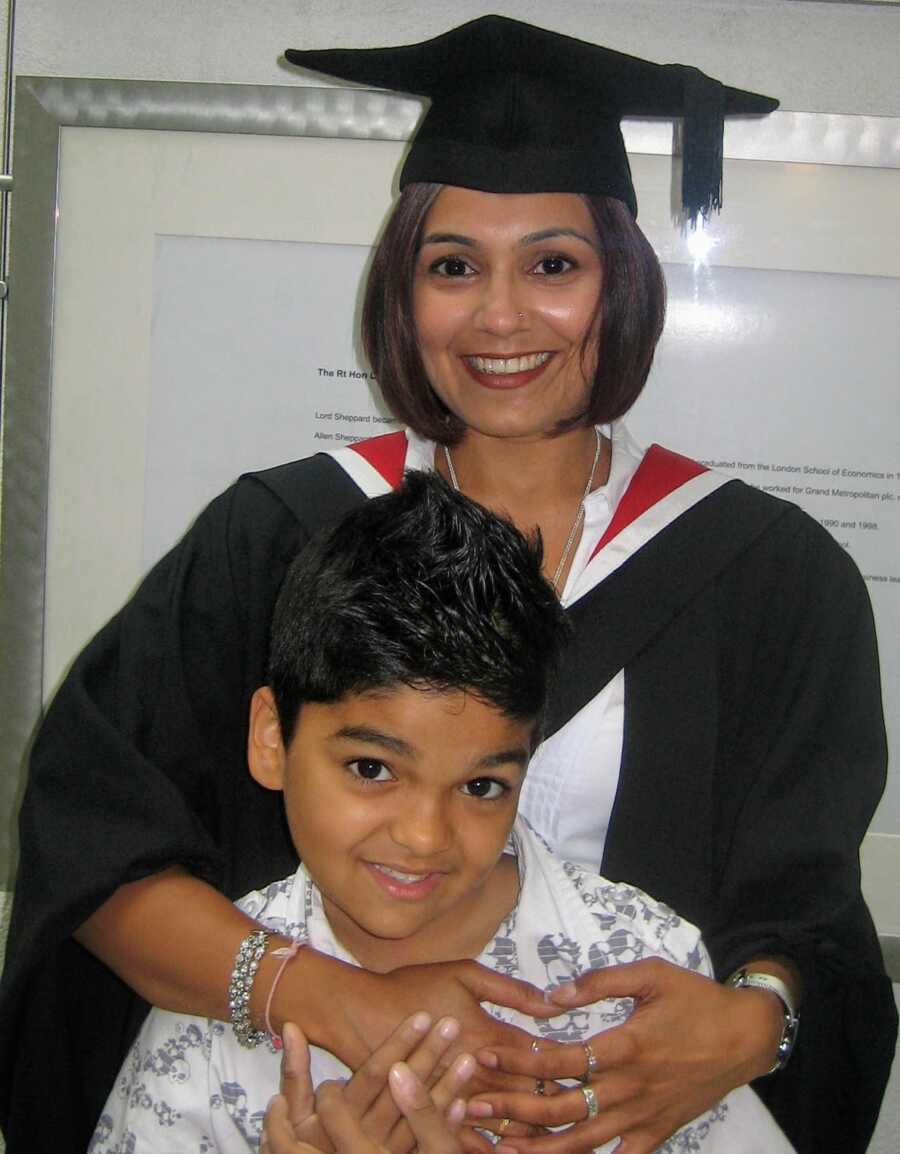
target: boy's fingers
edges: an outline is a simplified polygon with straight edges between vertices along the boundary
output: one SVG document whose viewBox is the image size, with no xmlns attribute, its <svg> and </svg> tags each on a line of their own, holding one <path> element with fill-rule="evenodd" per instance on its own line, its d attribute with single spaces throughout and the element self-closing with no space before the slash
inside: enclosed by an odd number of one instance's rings
<svg viewBox="0 0 900 1154">
<path fill-rule="evenodd" d="M 425 1086 L 429 1086 L 433 1080 L 440 1081 L 436 1073 L 450 1048 L 459 1037 L 460 1026 L 456 1018 L 446 1017 L 439 1020 L 404 1061 L 414 1076 Z M 394 1154 L 402 1154 L 415 1145 L 415 1141 L 401 1115 L 387 1078 L 385 1088 L 376 1101 L 370 1108 L 364 1120 L 365 1131 L 378 1142 L 385 1143 L 390 1138 L 389 1145 Z M 457 1095 L 454 1089 L 449 1095 L 440 1097 L 437 1108 L 443 1108 Z"/>
<path fill-rule="evenodd" d="M 319 1085 L 316 1099 L 318 1114 L 324 1131 L 337 1154 L 384 1154 L 378 1144 L 372 1141 L 364 1131 L 359 1120 L 347 1106 L 346 1097 L 346 1086 L 337 1082 L 325 1082 Z M 273 1149 L 272 1154 L 283 1154 Z"/>
<path fill-rule="evenodd" d="M 476 1064 L 472 1055 L 462 1054 L 457 1057 L 431 1090 L 429 1096 L 436 1109 L 442 1113 L 451 1130 L 457 1130 L 466 1116 L 466 1103 L 458 1096 L 474 1071 Z M 401 1112 L 399 1120 L 390 1133 L 386 1145 L 392 1154 L 405 1154 L 418 1145 L 416 1137 L 406 1117 Z M 400 1112 L 400 1105 L 393 1082 L 388 1082 L 396 1110 Z M 411 1062 L 406 1066 L 411 1069 Z"/>
<path fill-rule="evenodd" d="M 315 1111 L 315 1099 L 310 1074 L 310 1058 L 308 1045 L 305 1037 L 299 1027 L 287 1021 L 282 1028 L 283 1049 L 281 1067 L 281 1093 L 286 1101 L 288 1118 L 292 1127 L 299 1128 Z"/>
<path fill-rule="evenodd" d="M 432 1088 L 431 1095 L 438 1108 L 446 1110 L 454 1101 L 458 1099 L 475 1071 L 477 1064 L 473 1056 L 469 1054 L 460 1054 L 454 1060 L 448 1069 L 441 1076 Z"/>
<path fill-rule="evenodd" d="M 298 1145 L 290 1119 L 287 1099 L 281 1094 L 272 1099 L 266 1112 L 260 1150 L 260 1154 L 298 1154 Z"/>
<path fill-rule="evenodd" d="M 448 1122 L 443 1109 L 437 1106 L 429 1093 L 410 1065 L 400 1062 L 393 1066 L 389 1075 L 389 1087 L 398 1107 L 403 1114 L 413 1135 L 419 1151 L 425 1151 L 429 1154 L 460 1154 L 461 1148 L 453 1125 Z"/>
<path fill-rule="evenodd" d="M 365 1116 L 385 1089 L 389 1070 L 395 1062 L 404 1060 L 419 1046 L 429 1030 L 431 1019 L 426 1012 L 418 1012 L 405 1019 L 384 1042 L 377 1047 L 355 1073 L 345 1088 L 344 1097 L 347 1104 L 352 1107 L 359 1118 Z"/>
<path fill-rule="evenodd" d="M 426 1086 L 430 1086 L 438 1082 L 447 1069 L 445 1058 L 449 1049 L 458 1040 L 460 1033 L 460 1024 L 454 1017 L 444 1017 L 438 1021 L 412 1053 L 404 1060 L 418 1079 Z"/>
</svg>

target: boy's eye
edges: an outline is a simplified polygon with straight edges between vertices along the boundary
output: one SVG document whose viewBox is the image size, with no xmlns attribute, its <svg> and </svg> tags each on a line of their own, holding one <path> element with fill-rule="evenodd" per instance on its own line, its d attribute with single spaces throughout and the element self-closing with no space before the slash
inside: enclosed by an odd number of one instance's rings
<svg viewBox="0 0 900 1154">
<path fill-rule="evenodd" d="M 359 758 L 347 764 L 350 771 L 355 777 L 368 782 L 388 781 L 393 779 L 391 772 L 380 760 L 369 758 Z"/>
<path fill-rule="evenodd" d="M 452 278 L 461 278 L 473 272 L 472 266 L 462 258 L 457 256 L 449 256 L 438 259 L 430 264 L 429 271 L 443 277 Z"/>
<path fill-rule="evenodd" d="M 494 800 L 500 797 L 508 791 L 508 787 L 503 783 L 491 778 L 477 778 L 466 783 L 461 787 L 464 793 L 480 799 Z"/>
<path fill-rule="evenodd" d="M 557 276 L 569 271 L 575 267 L 574 262 L 568 258 L 558 254 L 554 254 L 541 258 L 533 267 L 532 271 L 539 275 L 552 277 Z"/>
</svg>

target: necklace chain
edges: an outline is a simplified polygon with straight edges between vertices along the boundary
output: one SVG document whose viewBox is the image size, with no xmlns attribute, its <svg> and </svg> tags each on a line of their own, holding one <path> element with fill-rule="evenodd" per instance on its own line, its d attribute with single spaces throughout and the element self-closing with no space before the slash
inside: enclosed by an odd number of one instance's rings
<svg viewBox="0 0 900 1154">
<path fill-rule="evenodd" d="M 595 427 L 596 445 L 592 465 L 583 494 L 570 529 L 558 564 L 553 575 L 552 584 L 555 591 L 560 594 L 559 582 L 566 565 L 584 516 L 584 503 L 592 489 L 602 445 L 600 430 Z M 457 492 L 461 490 L 450 453 L 449 448 L 443 444 L 444 455 L 452 485 Z"/>
</svg>

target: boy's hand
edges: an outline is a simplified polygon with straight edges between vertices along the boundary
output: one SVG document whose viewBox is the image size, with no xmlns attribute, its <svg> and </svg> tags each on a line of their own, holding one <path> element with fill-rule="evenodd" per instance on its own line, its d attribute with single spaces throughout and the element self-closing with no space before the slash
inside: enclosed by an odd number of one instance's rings
<svg viewBox="0 0 900 1154">
<path fill-rule="evenodd" d="M 466 1109 L 458 1094 L 476 1065 L 470 1055 L 460 1055 L 429 1091 L 425 1087 L 458 1034 L 458 1024 L 446 1017 L 433 1026 L 427 1014 L 419 1013 L 406 1020 L 372 1055 L 348 1083 L 326 1082 L 314 1094 L 309 1073 L 309 1053 L 305 1038 L 296 1026 L 285 1024 L 281 1095 L 272 1100 L 266 1117 L 260 1154 L 406 1154 L 416 1146 L 421 1154 L 461 1154 L 457 1133 Z"/>
</svg>

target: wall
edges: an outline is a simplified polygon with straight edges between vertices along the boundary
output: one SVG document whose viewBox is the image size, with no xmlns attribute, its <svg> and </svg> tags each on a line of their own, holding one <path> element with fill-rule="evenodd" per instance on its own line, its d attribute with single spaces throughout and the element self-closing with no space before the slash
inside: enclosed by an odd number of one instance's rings
<svg viewBox="0 0 900 1154">
<path fill-rule="evenodd" d="M 655 60 L 692 63 L 734 84 L 779 96 L 786 110 L 900 116 L 900 86 L 897 81 L 897 48 L 900 35 L 900 8 L 886 4 L 824 3 L 801 0 L 535 0 L 449 0 L 437 5 L 414 0 L 264 0 L 254 5 L 235 0 L 17 0 L 16 69 L 19 73 L 269 84 L 303 82 L 277 58 L 285 47 L 361 46 L 412 41 L 434 35 L 459 22 L 491 11 L 528 20 Z"/>
</svg>

